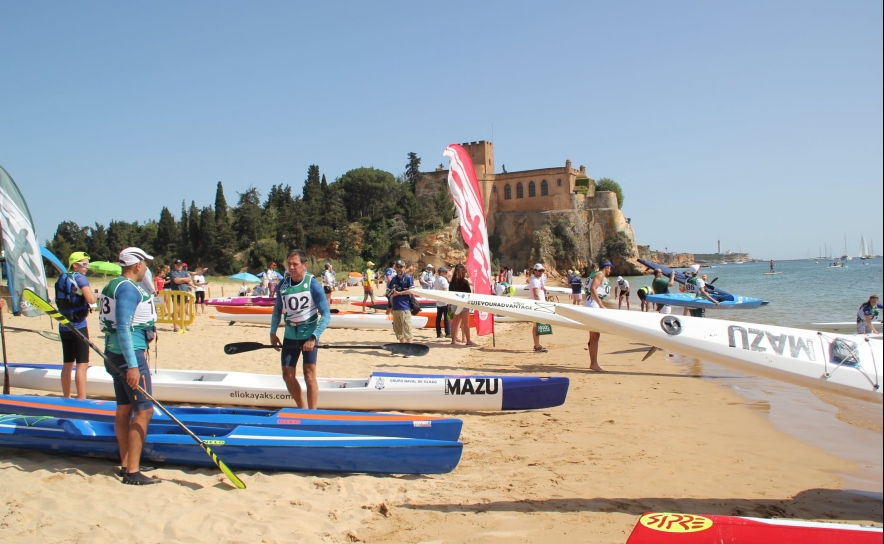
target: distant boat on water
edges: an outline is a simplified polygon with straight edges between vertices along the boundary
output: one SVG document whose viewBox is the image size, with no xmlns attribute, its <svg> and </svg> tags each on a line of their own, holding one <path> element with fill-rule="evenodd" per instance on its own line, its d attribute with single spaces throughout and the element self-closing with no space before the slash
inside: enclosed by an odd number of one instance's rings
<svg viewBox="0 0 884 544">
<path fill-rule="evenodd" d="M 860 252 L 860 259 L 864 260 L 874 258 L 870 251 L 868 246 L 866 243 L 864 236 L 861 235 Z"/>
</svg>

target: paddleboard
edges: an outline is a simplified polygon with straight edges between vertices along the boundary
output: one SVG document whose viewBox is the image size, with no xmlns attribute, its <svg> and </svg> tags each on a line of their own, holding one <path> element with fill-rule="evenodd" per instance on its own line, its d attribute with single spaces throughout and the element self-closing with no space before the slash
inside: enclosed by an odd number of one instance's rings
<svg viewBox="0 0 884 544">
<path fill-rule="evenodd" d="M 588 330 L 617 335 L 670 351 L 746 372 L 806 387 L 826 390 L 842 395 L 882 405 L 882 381 L 884 377 L 882 343 L 864 336 L 844 335 L 769 325 L 684 316 L 600 310 L 559 304 L 554 307 L 557 314 L 585 325 Z M 836 342 L 854 349 L 854 362 L 839 362 Z"/>
<path fill-rule="evenodd" d="M 336 329 L 393 329 L 392 317 L 382 313 L 376 314 L 370 313 L 362 314 L 357 312 L 345 314 L 332 314 L 327 328 Z M 220 321 L 228 321 L 232 323 L 244 323 L 264 325 L 269 326 L 273 315 L 269 314 L 232 314 L 212 315 L 208 318 Z M 420 316 L 412 316 L 412 328 L 425 328 L 428 318 Z"/>
<path fill-rule="evenodd" d="M 554 407 L 564 403 L 570 381 L 565 377 L 435 375 L 375 372 L 368 378 L 319 378 L 318 406 L 324 409 L 343 410 L 488 411 L 536 409 Z M 161 402 L 277 407 L 292 407 L 294 403 L 281 376 L 238 372 L 191 370 L 161 370 L 151 372 L 153 396 Z M 10 363 L 10 383 L 19 388 L 61 392 L 61 364 Z M 112 378 L 103 366 L 91 366 L 87 375 L 87 390 L 90 395 L 114 398 Z M 299 378 L 302 389 L 306 388 L 303 379 Z"/>
<path fill-rule="evenodd" d="M 783 274 L 782 270 L 777 272 L 766 272 L 762 274 L 764 275 L 772 275 Z"/>
<path fill-rule="evenodd" d="M 712 544 L 735 543 L 770 544 L 795 543 L 810 544 L 880 544 L 882 540 L 882 528 L 849 524 L 812 522 L 797 520 L 772 519 L 726 516 L 651 512 L 640 517 L 626 544 Z"/>
<path fill-rule="evenodd" d="M 670 293 L 668 294 L 650 294 L 646 296 L 646 300 L 651 303 L 682 307 L 713 309 L 755 309 L 761 306 L 764 302 L 762 299 L 731 295 L 711 295 L 720 301 L 718 307 L 712 302 L 705 298 L 687 293 Z"/>
</svg>

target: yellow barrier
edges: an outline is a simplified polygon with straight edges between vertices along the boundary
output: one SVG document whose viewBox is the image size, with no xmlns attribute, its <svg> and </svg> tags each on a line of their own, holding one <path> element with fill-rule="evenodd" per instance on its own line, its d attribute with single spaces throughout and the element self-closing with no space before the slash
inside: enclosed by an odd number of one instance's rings
<svg viewBox="0 0 884 544">
<path fill-rule="evenodd" d="M 156 323 L 171 324 L 179 328 L 182 332 L 186 331 L 186 326 L 192 324 L 195 318 L 194 306 L 195 296 L 188 292 L 180 291 L 164 290 L 159 292 L 154 299 L 158 317 Z"/>
</svg>

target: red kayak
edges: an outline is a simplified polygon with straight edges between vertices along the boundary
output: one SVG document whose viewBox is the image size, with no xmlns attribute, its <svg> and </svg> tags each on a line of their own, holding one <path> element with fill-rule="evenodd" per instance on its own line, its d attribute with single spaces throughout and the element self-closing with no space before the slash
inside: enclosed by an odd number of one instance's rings
<svg viewBox="0 0 884 544">
<path fill-rule="evenodd" d="M 798 543 L 805 544 L 882 544 L 882 527 L 788 520 L 709 515 L 709 516 L 672 513 L 647 513 L 640 518 L 626 544 L 737 544 L 741 543 L 766 544 Z"/>
</svg>

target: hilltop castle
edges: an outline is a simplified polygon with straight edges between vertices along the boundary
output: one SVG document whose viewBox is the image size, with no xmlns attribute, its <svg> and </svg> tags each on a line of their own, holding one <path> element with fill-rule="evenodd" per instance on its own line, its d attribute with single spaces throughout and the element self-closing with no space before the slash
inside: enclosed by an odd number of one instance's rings
<svg viewBox="0 0 884 544">
<path fill-rule="evenodd" d="M 566 160 L 564 166 L 512 172 L 495 173 L 493 142 L 479 141 L 461 144 L 472 159 L 485 208 L 489 240 L 493 251 L 499 255 L 502 266 L 509 266 L 517 270 L 529 266 L 532 260 L 542 261 L 561 269 L 587 266 L 597 261 L 606 239 L 622 232 L 628 239 L 626 245 L 630 246 L 634 257 L 638 255 L 633 229 L 618 208 L 616 194 L 605 191 L 596 192 L 594 181 L 587 176 L 585 166 L 574 169 L 570 160 Z M 559 224 L 563 221 L 568 225 L 576 241 L 574 252 L 564 257 L 547 246 L 556 245 L 550 234 L 553 224 Z M 415 188 L 418 198 L 446 187 L 448 170 L 439 168 L 434 172 L 423 173 Z M 640 269 L 637 262 L 627 263 L 625 259 L 615 266 L 624 272 Z"/>
</svg>

